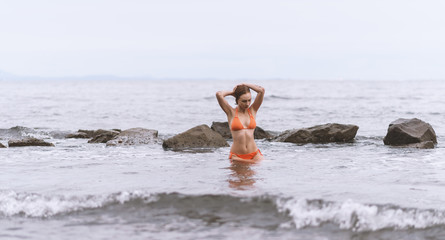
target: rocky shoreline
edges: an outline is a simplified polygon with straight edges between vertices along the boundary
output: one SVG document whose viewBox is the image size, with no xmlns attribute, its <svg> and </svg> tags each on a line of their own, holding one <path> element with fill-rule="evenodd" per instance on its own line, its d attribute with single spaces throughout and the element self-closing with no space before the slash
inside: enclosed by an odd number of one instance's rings
<svg viewBox="0 0 445 240">
<path fill-rule="evenodd" d="M 75 132 L 58 133 L 58 137 L 63 138 L 69 138 L 88 139 L 88 143 L 105 143 L 107 147 L 116 146 L 123 146 L 153 144 L 161 144 L 165 150 L 180 150 L 198 148 L 216 148 L 229 146 L 227 140 L 231 139 L 231 136 L 228 122 L 213 122 L 211 127 L 205 124 L 197 126 L 167 139 L 160 139 L 157 130 L 141 128 L 132 128 L 123 131 L 119 129 L 103 130 L 105 129 L 91 130 L 79 130 Z M 265 130 L 260 127 L 256 128 L 254 134 L 255 139 L 264 139 L 268 141 L 281 142 L 288 142 L 298 144 L 305 144 L 310 143 L 317 144 L 354 142 L 359 127 L 357 125 L 333 123 L 313 126 L 308 128 L 290 129 L 278 134 Z M 409 147 L 423 149 L 429 149 L 434 148 L 437 143 L 437 137 L 434 130 L 431 125 L 417 118 L 411 119 L 398 119 L 390 123 L 388 129 L 387 133 L 383 141 L 385 145 L 401 147 Z M 54 147 L 55 145 L 38 138 L 32 137 L 21 137 L 13 134 L 8 141 L 8 147 L 44 146 Z M 23 127 L 15 127 L 10 129 L 3 129 L 8 133 L 13 133 L 22 129 L 28 129 Z M 0 148 L 8 148 L 5 145 L 0 142 Z"/>
</svg>

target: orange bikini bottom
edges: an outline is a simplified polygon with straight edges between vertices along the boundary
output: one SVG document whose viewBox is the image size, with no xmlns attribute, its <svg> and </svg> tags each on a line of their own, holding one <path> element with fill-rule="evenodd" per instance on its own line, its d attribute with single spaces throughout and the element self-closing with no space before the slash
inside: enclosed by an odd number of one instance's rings
<svg viewBox="0 0 445 240">
<path fill-rule="evenodd" d="M 229 159 L 232 159 L 232 155 L 234 155 L 242 159 L 249 160 L 253 159 L 257 154 L 258 153 L 262 156 L 263 156 L 260 150 L 258 149 L 257 151 L 247 154 L 237 154 L 230 152 Z"/>
</svg>

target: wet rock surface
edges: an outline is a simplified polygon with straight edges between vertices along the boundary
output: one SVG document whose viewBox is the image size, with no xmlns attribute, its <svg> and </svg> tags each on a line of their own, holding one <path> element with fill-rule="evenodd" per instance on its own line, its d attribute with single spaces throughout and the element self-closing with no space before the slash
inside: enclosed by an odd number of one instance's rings
<svg viewBox="0 0 445 240">
<path fill-rule="evenodd" d="M 92 139 L 87 142 L 89 143 L 105 143 L 109 141 L 118 135 L 120 132 L 113 130 L 106 130 L 100 129 L 95 131 L 91 134 L 93 138 Z"/>
<path fill-rule="evenodd" d="M 212 122 L 211 129 L 217 132 L 222 136 L 227 139 L 228 139 L 232 137 L 231 134 L 228 122 Z"/>
<path fill-rule="evenodd" d="M 435 146 L 434 142 L 430 141 L 426 141 L 424 142 L 416 143 L 412 144 L 408 144 L 407 147 L 410 147 L 422 149 L 433 149 Z"/>
<path fill-rule="evenodd" d="M 267 131 L 266 131 L 260 127 L 256 127 L 255 131 L 254 132 L 254 138 L 257 139 L 270 139 L 274 137 L 274 135 L 273 135 Z"/>
<path fill-rule="evenodd" d="M 421 120 L 416 118 L 410 119 L 405 119 L 401 118 L 396 120 L 389 124 L 388 130 L 386 135 L 383 140 L 385 145 L 400 146 L 404 145 L 408 147 L 425 148 L 434 148 L 434 146 L 437 142 L 437 137 L 435 132 L 431 125 Z"/>
<path fill-rule="evenodd" d="M 9 140 L 8 142 L 8 146 L 11 147 L 18 147 L 35 146 L 50 146 L 54 147 L 54 144 L 47 142 L 41 139 L 34 138 L 30 137 L 32 138 L 27 138 L 15 140 Z"/>
<path fill-rule="evenodd" d="M 66 138 L 83 138 L 81 139 L 91 138 L 87 133 L 83 132 L 78 132 L 76 133 L 72 133 L 67 135 Z"/>
<path fill-rule="evenodd" d="M 274 141 L 283 142 L 288 142 L 301 144 L 310 143 L 318 143 L 341 142 L 347 142 L 352 141 L 355 137 L 359 127 L 355 125 L 345 124 L 331 123 L 326 124 L 314 126 L 309 128 L 296 129 L 288 130 L 284 132 L 274 139 Z"/>
<path fill-rule="evenodd" d="M 98 130 L 88 130 L 80 129 L 79 128 L 78 133 L 82 135 L 86 135 L 88 139 L 89 138 L 92 138 L 98 135 L 96 132 L 101 130 L 100 129 Z"/>
<path fill-rule="evenodd" d="M 133 145 L 152 144 L 158 143 L 159 142 L 158 135 L 158 131 L 156 130 L 141 128 L 130 128 L 132 129 L 128 129 L 121 132 L 112 139 L 105 143 L 108 146 Z"/>
<path fill-rule="evenodd" d="M 199 125 L 184 132 L 165 140 L 163 143 L 163 149 L 169 149 L 178 150 L 190 148 L 209 148 L 228 147 L 229 145 L 223 136 L 210 128 L 206 125 Z"/>
</svg>

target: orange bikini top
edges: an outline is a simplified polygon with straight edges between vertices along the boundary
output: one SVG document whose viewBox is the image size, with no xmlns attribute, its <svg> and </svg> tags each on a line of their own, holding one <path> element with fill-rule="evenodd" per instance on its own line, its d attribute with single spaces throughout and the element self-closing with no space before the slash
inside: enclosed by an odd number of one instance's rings
<svg viewBox="0 0 445 240">
<path fill-rule="evenodd" d="M 238 117 L 238 108 L 236 108 L 235 116 L 232 121 L 231 128 L 232 131 L 238 131 L 244 129 L 255 129 L 256 127 L 256 123 L 254 118 L 249 109 L 247 109 L 248 113 L 250 117 L 250 122 L 247 128 L 245 128 Z"/>
</svg>

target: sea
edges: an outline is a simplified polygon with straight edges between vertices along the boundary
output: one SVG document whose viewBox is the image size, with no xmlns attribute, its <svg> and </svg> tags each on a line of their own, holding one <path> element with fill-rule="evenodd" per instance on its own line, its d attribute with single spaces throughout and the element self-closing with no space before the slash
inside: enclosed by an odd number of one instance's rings
<svg viewBox="0 0 445 240">
<path fill-rule="evenodd" d="M 445 239 L 445 81 L 434 80 L 378 81 L 352 80 L 226 80 L 222 79 L 202 80 L 53 80 L 0 80 L 0 142 L 7 146 L 8 140 L 32 136 L 53 143 L 55 147 L 0 148 L 0 239 L 290 239 L 330 240 L 403 239 Z M 230 148 L 204 149 L 188 149 L 181 151 L 163 150 L 162 141 L 198 125 L 227 121 L 214 94 L 220 90 L 231 90 L 237 84 L 246 81 L 263 86 L 266 90 L 264 101 L 257 115 L 257 126 L 276 134 L 289 129 L 305 128 L 327 123 L 355 124 L 360 127 L 353 143 L 299 144 L 276 142 L 263 139 L 255 141 L 266 158 L 262 162 L 247 165 L 231 164 L 228 158 Z M 438 143 L 434 149 L 422 149 L 386 146 L 382 143 L 389 124 L 399 118 L 418 118 L 432 125 L 438 137 Z M 81 129 L 127 129 L 136 127 L 158 130 L 161 143 L 134 146 L 108 147 L 104 144 L 90 144 L 87 139 L 65 139 L 65 135 Z M 234 97 L 227 97 L 228 102 L 234 106 Z"/>
</svg>

